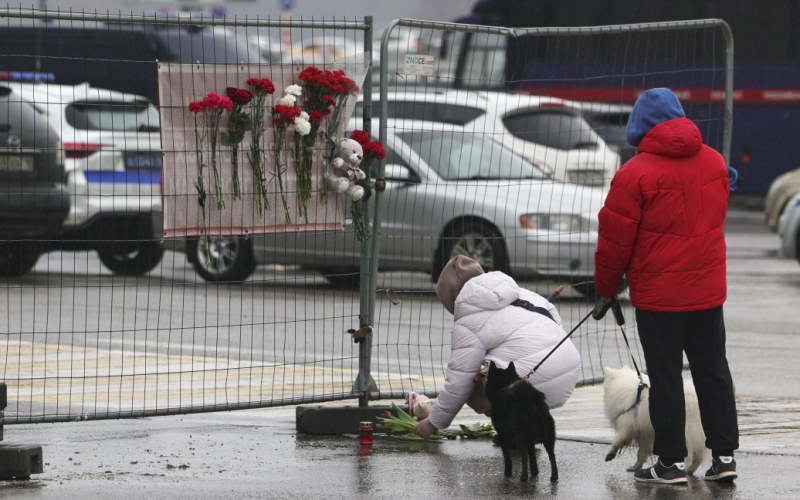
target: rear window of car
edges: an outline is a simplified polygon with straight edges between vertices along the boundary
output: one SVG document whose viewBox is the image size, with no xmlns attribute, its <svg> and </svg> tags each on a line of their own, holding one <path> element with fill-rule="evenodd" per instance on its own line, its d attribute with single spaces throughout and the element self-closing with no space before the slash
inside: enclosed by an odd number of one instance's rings
<svg viewBox="0 0 800 500">
<path fill-rule="evenodd" d="M 445 123 L 462 126 L 474 121 L 485 113 L 482 109 L 463 105 L 440 103 L 433 103 L 421 101 L 389 101 L 388 106 L 388 117 L 393 119 L 416 120 Z M 372 108 L 373 117 L 377 118 L 381 116 L 380 104 L 376 102 Z M 356 118 L 362 116 L 363 110 L 363 103 L 359 103 L 355 113 Z"/>
<path fill-rule="evenodd" d="M 515 137 L 526 141 L 561 150 L 584 149 L 592 149 L 598 147 L 598 137 L 591 127 L 583 118 L 568 113 L 556 112 L 543 112 L 535 111 L 508 115 L 503 118 L 503 122 L 507 130 Z"/>
<path fill-rule="evenodd" d="M 123 103 L 78 103 L 67 106 L 66 113 L 67 122 L 72 126 L 80 130 L 109 131 L 144 132 L 155 132 L 159 130 L 159 117 L 155 108 L 149 105 L 142 105 Z"/>
</svg>

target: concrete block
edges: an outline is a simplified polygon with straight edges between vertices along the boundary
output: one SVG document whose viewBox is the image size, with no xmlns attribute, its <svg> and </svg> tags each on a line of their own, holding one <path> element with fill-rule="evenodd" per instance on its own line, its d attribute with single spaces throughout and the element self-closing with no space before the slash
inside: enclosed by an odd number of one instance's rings
<svg viewBox="0 0 800 500">
<path fill-rule="evenodd" d="M 312 406 L 297 406 L 296 411 L 296 431 L 305 434 L 327 435 L 359 434 L 359 423 L 363 421 L 370 421 L 375 423 L 377 417 L 381 416 L 385 410 L 390 410 L 391 406 L 379 405 L 366 407 L 350 406 L 324 406 L 316 405 Z M 401 406 L 404 411 L 408 410 L 407 406 Z"/>
<path fill-rule="evenodd" d="M 42 447 L 37 445 L 0 445 L 0 479 L 24 479 L 29 477 L 33 474 L 39 474 L 43 472 Z"/>
</svg>

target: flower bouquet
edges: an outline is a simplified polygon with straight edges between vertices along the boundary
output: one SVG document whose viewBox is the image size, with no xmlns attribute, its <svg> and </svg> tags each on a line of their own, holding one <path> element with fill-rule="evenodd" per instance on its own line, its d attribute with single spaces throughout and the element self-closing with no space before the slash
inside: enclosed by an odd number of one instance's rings
<svg viewBox="0 0 800 500">
<path fill-rule="evenodd" d="M 392 410 L 395 412 L 396 416 L 387 410 L 383 414 L 383 416 L 377 418 L 376 430 L 384 432 L 391 437 L 417 441 L 440 441 L 444 438 L 444 434 L 440 431 L 431 434 L 428 439 L 424 439 L 413 433 L 418 422 L 394 403 L 392 403 Z"/>
<path fill-rule="evenodd" d="M 323 119 L 327 118 L 327 138 L 335 135 L 348 97 L 358 93 L 359 88 L 352 79 L 348 78 L 342 70 L 333 71 L 327 70 L 323 71 L 311 65 L 300 73 L 299 78 L 303 87 L 295 85 L 287 88 L 287 94 L 303 100 L 302 105 L 303 113 L 301 125 L 295 127 L 295 157 L 297 165 L 298 201 L 302 213 L 307 218 L 307 204 L 311 199 L 313 191 L 312 173 L 314 154 L 314 149 Z M 325 158 L 329 157 L 333 150 L 328 147 Z M 321 192 L 326 193 L 328 188 L 323 188 Z"/>
<path fill-rule="evenodd" d="M 233 103 L 233 107 L 229 110 L 228 129 L 227 133 L 222 133 L 221 138 L 221 143 L 231 149 L 232 157 L 233 199 L 241 199 L 241 189 L 239 180 L 238 165 L 238 149 L 245 136 L 246 132 L 252 128 L 249 114 L 244 111 L 244 107 L 252 101 L 253 95 L 249 90 L 232 87 L 226 89 L 227 96 Z"/>
<path fill-rule="evenodd" d="M 372 141 L 370 135 L 361 130 L 354 130 L 350 138 L 361 144 L 363 151 L 363 158 L 361 166 L 366 175 L 365 179 L 357 182 L 367 191 L 369 187 L 368 182 L 370 178 L 372 164 L 377 160 L 381 161 L 386 158 L 386 153 L 382 145 L 379 141 Z M 353 223 L 358 241 L 363 242 L 368 238 L 365 206 L 368 197 L 367 196 L 351 203 L 351 214 L 353 218 Z"/>
<path fill-rule="evenodd" d="M 252 170 L 254 182 L 254 196 L 259 214 L 262 218 L 265 210 L 271 210 L 267 190 L 267 183 L 265 178 L 263 153 L 262 148 L 265 129 L 266 100 L 268 95 L 272 95 L 275 91 L 275 85 L 267 78 L 249 78 L 247 83 L 253 98 L 250 103 L 250 117 L 252 138 L 248 155 L 248 160 Z"/>
<path fill-rule="evenodd" d="M 233 108 L 233 103 L 230 98 L 221 96 L 217 93 L 211 92 L 201 101 L 203 106 L 202 112 L 203 116 L 202 125 L 204 129 L 203 139 L 207 140 L 210 151 L 210 157 L 211 165 L 214 181 L 214 190 L 217 207 L 221 210 L 225 208 L 224 193 L 220 173 L 220 169 L 217 163 L 217 154 L 220 141 L 220 120 L 224 111 L 231 111 Z M 199 143 L 197 147 L 202 147 Z"/>
<path fill-rule="evenodd" d="M 292 224 L 290 213 L 284 187 L 283 178 L 284 171 L 282 163 L 282 150 L 285 145 L 286 135 L 286 131 L 288 127 L 294 124 L 296 118 L 300 117 L 301 111 L 299 107 L 281 104 L 272 107 L 273 139 L 274 139 L 273 150 L 275 165 L 276 177 L 278 181 L 279 189 L 285 215 L 285 220 L 287 224 Z"/>
</svg>

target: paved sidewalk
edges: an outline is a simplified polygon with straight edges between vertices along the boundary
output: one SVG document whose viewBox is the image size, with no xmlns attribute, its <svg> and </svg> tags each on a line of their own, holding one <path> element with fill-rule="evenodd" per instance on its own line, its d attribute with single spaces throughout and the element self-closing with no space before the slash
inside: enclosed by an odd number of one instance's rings
<svg viewBox="0 0 800 500">
<path fill-rule="evenodd" d="M 406 500 L 452 498 L 530 497 L 562 499 L 635 499 L 652 497 L 662 499 L 771 499 L 800 497 L 800 447 L 798 443 L 798 401 L 740 398 L 744 450 L 737 454 L 742 478 L 733 486 L 713 485 L 694 477 L 688 487 L 657 487 L 635 484 L 625 469 L 633 458 L 631 452 L 608 464 L 602 460 L 612 434 L 601 418 L 602 390 L 598 387 L 579 389 L 565 407 L 554 412 L 561 438 L 556 447 L 561 480 L 555 485 L 550 485 L 547 459 L 539 457 L 541 479 L 524 484 L 502 477 L 502 458 L 498 448 L 485 441 L 449 441 L 442 443 L 418 443 L 379 438 L 371 449 L 359 447 L 354 436 L 330 437 L 295 436 L 293 408 L 286 408 L 135 420 L 6 427 L 6 438 L 9 443 L 35 442 L 44 445 L 45 473 L 28 482 L 0 483 L 0 498 L 26 499 L 97 498 L 109 499 L 326 498 L 386 498 Z M 462 412 L 457 422 L 466 423 L 479 420 L 471 411 Z"/>
</svg>

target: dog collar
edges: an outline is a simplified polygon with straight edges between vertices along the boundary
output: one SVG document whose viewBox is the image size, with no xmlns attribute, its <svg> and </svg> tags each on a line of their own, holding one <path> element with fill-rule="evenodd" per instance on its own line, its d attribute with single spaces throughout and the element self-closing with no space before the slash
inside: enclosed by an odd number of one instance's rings
<svg viewBox="0 0 800 500">
<path fill-rule="evenodd" d="M 525 379 L 521 378 L 518 379 L 518 380 L 501 389 L 501 392 L 504 392 L 514 388 L 515 387 L 525 382 Z"/>
</svg>

